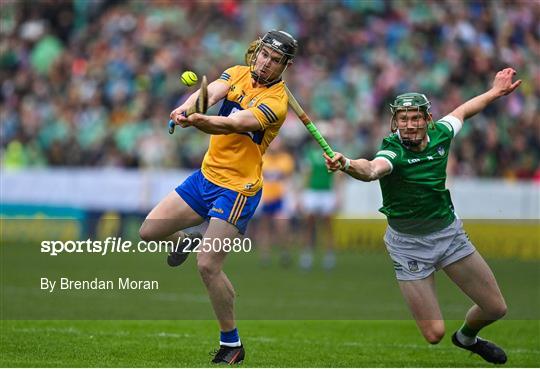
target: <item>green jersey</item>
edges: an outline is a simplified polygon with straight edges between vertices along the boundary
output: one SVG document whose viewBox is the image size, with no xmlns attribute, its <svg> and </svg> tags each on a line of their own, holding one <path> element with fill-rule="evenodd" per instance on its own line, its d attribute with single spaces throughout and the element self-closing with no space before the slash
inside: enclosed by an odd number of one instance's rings
<svg viewBox="0 0 540 369">
<path fill-rule="evenodd" d="M 320 148 L 315 148 L 309 147 L 305 155 L 306 163 L 309 168 L 309 176 L 307 185 L 309 189 L 314 190 L 324 191 L 328 191 L 332 190 L 334 177 L 332 173 L 329 173 L 327 168 L 323 157 Z"/>
<path fill-rule="evenodd" d="M 428 129 L 428 145 L 422 152 L 414 152 L 409 150 L 401 143 L 397 132 L 384 139 L 380 149 L 374 157 L 387 159 L 392 167 L 392 172 L 379 180 L 383 197 L 383 205 L 379 210 L 386 215 L 390 226 L 397 231 L 410 234 L 427 234 L 443 229 L 455 220 L 454 210 L 449 190 L 445 188 L 447 162 L 451 141 L 461 126 L 461 122 L 453 116 L 447 116 L 435 123 L 434 129 Z"/>
</svg>

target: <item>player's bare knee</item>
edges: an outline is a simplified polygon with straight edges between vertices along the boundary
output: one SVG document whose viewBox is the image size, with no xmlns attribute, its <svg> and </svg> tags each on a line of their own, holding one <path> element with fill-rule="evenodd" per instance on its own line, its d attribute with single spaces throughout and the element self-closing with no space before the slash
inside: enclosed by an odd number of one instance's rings
<svg viewBox="0 0 540 369">
<path fill-rule="evenodd" d="M 443 338 L 445 334 L 444 330 L 442 331 L 437 331 L 433 330 L 435 331 L 424 332 L 424 336 L 427 342 L 434 345 L 439 343 Z"/>
<path fill-rule="evenodd" d="M 504 301 L 500 304 L 498 312 L 499 314 L 499 319 L 503 318 L 507 313 L 508 309 L 506 304 Z"/>
<path fill-rule="evenodd" d="M 139 230 L 139 235 L 141 239 L 148 242 L 154 240 L 151 229 L 148 224 L 147 221 L 144 221 Z"/>
<path fill-rule="evenodd" d="M 431 325 L 422 329 L 422 333 L 424 336 L 427 342 L 434 345 L 439 343 L 443 338 L 445 334 L 445 330 L 444 323 L 440 322 L 438 322 Z"/>
<path fill-rule="evenodd" d="M 200 274 L 204 282 L 209 282 L 217 276 L 221 272 L 221 268 L 218 264 L 207 258 L 199 258 L 197 261 L 197 267 Z"/>
<path fill-rule="evenodd" d="M 490 318 L 490 319 L 497 320 L 502 318 L 506 315 L 507 311 L 507 306 L 505 302 L 503 301 L 499 301 L 488 309 L 487 313 L 489 314 Z"/>
</svg>

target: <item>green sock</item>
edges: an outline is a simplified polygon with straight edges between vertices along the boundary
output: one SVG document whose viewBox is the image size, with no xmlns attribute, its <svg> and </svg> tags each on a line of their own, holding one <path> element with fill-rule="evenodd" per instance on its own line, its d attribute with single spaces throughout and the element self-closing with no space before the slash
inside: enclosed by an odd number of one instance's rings
<svg viewBox="0 0 540 369">
<path fill-rule="evenodd" d="M 472 328 L 468 326 L 466 322 L 464 322 L 464 323 L 460 329 L 456 332 L 456 337 L 459 342 L 463 345 L 468 346 L 475 344 L 477 342 L 477 338 L 476 337 L 479 331 L 479 329 L 472 329 Z"/>
<path fill-rule="evenodd" d="M 478 333 L 481 330 L 477 329 L 474 329 L 469 327 L 466 322 L 462 325 L 462 326 L 459 331 L 464 335 L 472 338 L 476 337 Z"/>
</svg>

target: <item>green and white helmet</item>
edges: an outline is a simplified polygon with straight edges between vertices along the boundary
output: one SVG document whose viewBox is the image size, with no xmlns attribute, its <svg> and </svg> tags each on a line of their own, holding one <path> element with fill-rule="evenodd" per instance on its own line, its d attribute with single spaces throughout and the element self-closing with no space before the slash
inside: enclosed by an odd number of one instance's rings
<svg viewBox="0 0 540 369">
<path fill-rule="evenodd" d="M 390 109 L 392 114 L 391 123 L 391 128 L 392 132 L 396 132 L 398 128 L 396 120 L 396 114 L 400 111 L 422 111 L 427 121 L 431 113 L 430 110 L 431 106 L 430 102 L 424 94 L 413 92 L 409 92 L 397 96 L 394 101 L 394 102 L 390 104 Z M 428 124 L 429 128 L 433 128 L 433 121 L 429 118 Z"/>
</svg>

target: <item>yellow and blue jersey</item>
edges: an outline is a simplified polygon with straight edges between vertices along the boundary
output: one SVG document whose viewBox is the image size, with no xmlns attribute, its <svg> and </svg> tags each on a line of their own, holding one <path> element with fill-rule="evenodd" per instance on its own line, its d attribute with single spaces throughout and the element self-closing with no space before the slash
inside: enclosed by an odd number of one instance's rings
<svg viewBox="0 0 540 369">
<path fill-rule="evenodd" d="M 277 136 L 278 132 L 286 117 L 288 105 L 288 99 L 283 81 L 279 81 L 269 86 L 252 87 L 250 68 L 246 66 L 235 66 L 226 70 L 218 80 L 229 85 L 229 90 L 219 112 L 220 116 L 228 116 L 236 111 L 249 109 L 253 113 L 259 122 L 260 126 L 258 130 L 251 132 L 233 133 L 225 135 L 211 135 L 209 148 L 204 158 L 201 170 L 204 176 L 211 182 L 219 186 L 239 192 L 246 196 L 255 196 L 262 187 L 263 180 L 262 169 L 262 157 L 271 141 Z"/>
<path fill-rule="evenodd" d="M 286 152 L 269 153 L 264 156 L 263 172 L 265 183 L 262 198 L 263 203 L 271 203 L 283 199 L 286 193 L 286 181 L 292 174 L 294 170 L 294 160 L 292 156 Z"/>
</svg>

